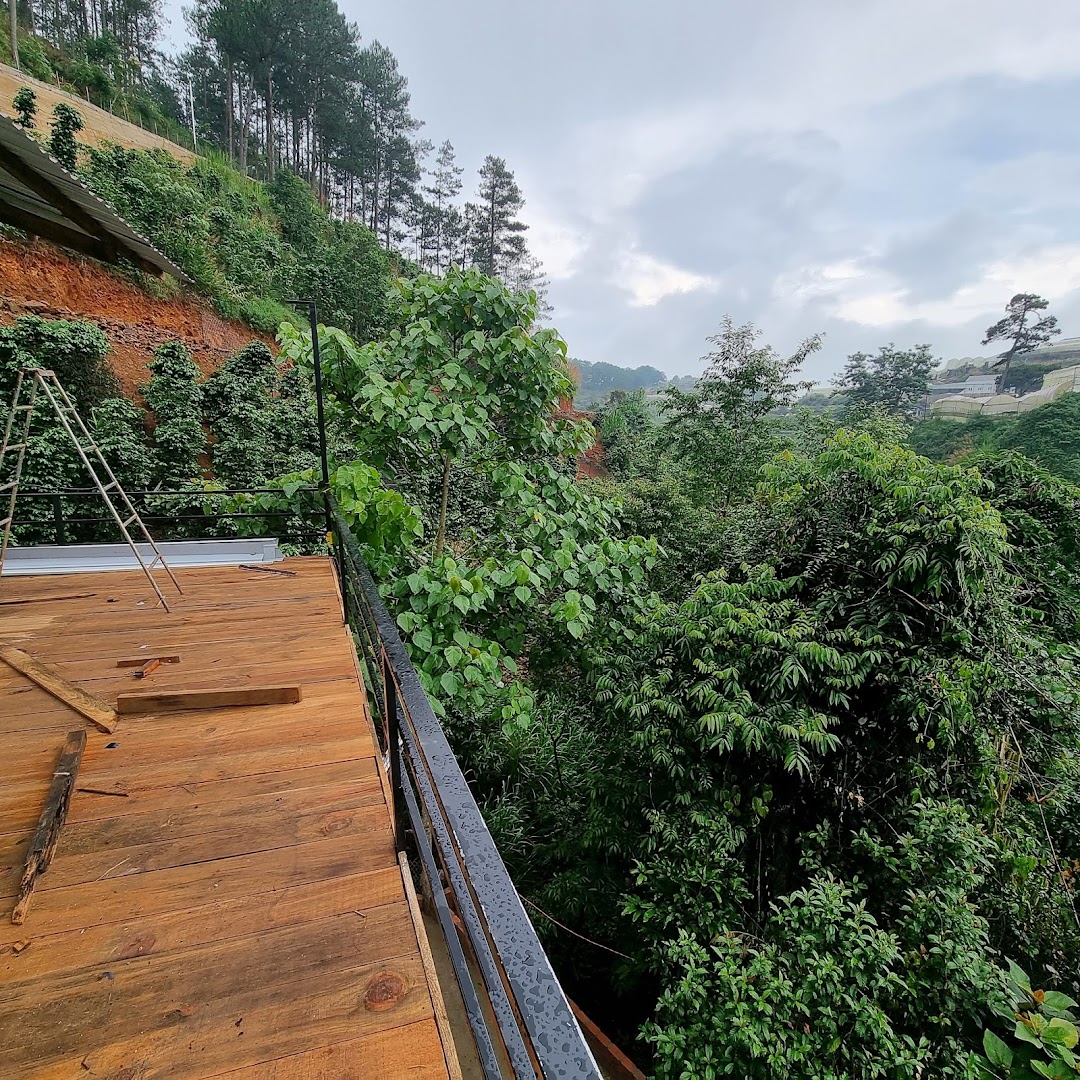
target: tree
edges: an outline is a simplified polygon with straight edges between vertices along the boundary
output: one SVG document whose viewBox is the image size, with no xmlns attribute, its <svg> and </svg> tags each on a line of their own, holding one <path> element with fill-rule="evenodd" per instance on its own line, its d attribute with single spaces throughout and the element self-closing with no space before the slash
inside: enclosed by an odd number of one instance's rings
<svg viewBox="0 0 1080 1080">
<path fill-rule="evenodd" d="M 16 112 L 16 122 L 25 130 L 33 129 L 35 116 L 37 112 L 36 95 L 33 89 L 27 86 L 23 86 L 16 93 L 13 100 L 13 105 Z"/>
<path fill-rule="evenodd" d="M 472 235 L 472 260 L 482 273 L 507 280 L 514 268 L 525 256 L 524 232 L 529 228 L 516 217 L 524 206 L 524 199 L 512 172 L 508 169 L 504 159 L 488 154 L 479 172 L 480 180 L 474 212 L 475 229 Z"/>
<path fill-rule="evenodd" d="M 70 171 L 74 171 L 77 166 L 78 145 L 75 136 L 83 130 L 84 124 L 82 117 L 72 106 L 62 102 L 55 106 L 52 113 L 51 133 L 48 145 L 49 151 L 58 162 Z"/>
<path fill-rule="evenodd" d="M 378 41 L 374 41 L 359 52 L 357 74 L 359 95 L 371 141 L 370 170 L 364 178 L 364 199 L 369 227 L 377 234 L 382 231 L 385 245 L 389 246 L 393 221 L 403 204 L 403 190 L 418 178 L 418 168 L 409 138 L 421 125 L 411 114 L 407 79 L 402 75 L 392 52 Z"/>
<path fill-rule="evenodd" d="M 929 344 L 917 345 L 907 350 L 899 349 L 892 343 L 880 347 L 876 357 L 859 351 L 849 357 L 843 375 L 834 384 L 844 390 L 847 400 L 846 413 L 878 407 L 893 415 L 912 416 L 925 397 L 930 373 L 937 364 L 931 353 Z"/>
<path fill-rule="evenodd" d="M 1020 949 L 1060 969 L 1066 985 L 1075 977 L 1080 936 L 1069 887 L 1058 878 L 1056 844 L 1068 845 L 1079 813 L 1076 710 L 1068 620 L 1060 620 L 1060 643 L 1044 633 L 1042 614 L 1024 609 L 1030 588 L 1016 576 L 1016 541 L 1048 550 L 1044 527 L 1013 537 L 986 498 L 992 487 L 973 469 L 935 465 L 867 435 L 840 431 L 812 456 L 782 455 L 767 466 L 756 497 L 769 521 L 758 545 L 763 564 L 732 565 L 701 578 L 687 600 L 654 606 L 636 625 L 633 645 L 610 652 L 596 688 L 604 752 L 596 759 L 576 857 L 609 865 L 618 854 L 634 867 L 622 910 L 633 924 L 621 941 L 651 939 L 664 984 L 656 1020 L 645 1029 L 658 1054 L 657 1075 L 835 1078 L 972 1077 L 986 1000 L 1001 987 L 1002 957 Z M 1019 474 L 1016 492 L 1032 507 L 1031 475 Z M 1022 850 L 1032 861 L 1019 877 L 1010 870 Z M 1048 524 L 1067 504 L 1036 510 Z"/>
<path fill-rule="evenodd" d="M 465 169 L 456 164 L 454 148 L 450 141 L 446 140 L 441 144 L 432 175 L 432 183 L 424 188 L 425 193 L 429 196 L 435 209 L 435 233 L 433 239 L 433 248 L 434 252 L 433 267 L 437 274 L 450 265 L 449 254 L 444 263 L 443 253 L 447 245 L 447 216 L 453 201 L 459 195 L 462 188 L 461 176 Z"/>
<path fill-rule="evenodd" d="M 695 490 L 699 503 L 715 499 L 725 504 L 753 483 L 758 471 L 777 444 L 768 416 L 775 410 L 792 405 L 809 383 L 796 379 L 805 360 L 822 346 L 819 335 L 805 340 L 791 357 L 782 357 L 769 346 L 756 346 L 760 333 L 751 323 L 739 327 L 726 315 L 720 333 L 708 339 L 714 347 L 703 359 L 707 368 L 692 391 L 671 387 L 661 408 L 669 452 L 680 461 L 689 487 Z"/>
<path fill-rule="evenodd" d="M 994 367 L 1004 367 L 998 386 L 999 392 L 1006 389 L 1010 366 L 1015 357 L 1024 355 L 1047 345 L 1054 336 L 1061 333 L 1056 316 L 1038 315 L 1048 308 L 1048 301 L 1035 294 L 1020 293 L 1013 296 L 1006 306 L 1006 316 L 986 330 L 982 344 L 986 345 L 996 341 L 1010 341 L 1009 348 L 1001 354 Z"/>
</svg>

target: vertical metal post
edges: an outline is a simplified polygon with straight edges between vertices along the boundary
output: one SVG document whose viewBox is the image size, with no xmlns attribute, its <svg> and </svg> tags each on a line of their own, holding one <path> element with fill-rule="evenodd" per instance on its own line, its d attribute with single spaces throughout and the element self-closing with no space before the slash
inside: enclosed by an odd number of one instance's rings
<svg viewBox="0 0 1080 1080">
<path fill-rule="evenodd" d="M 288 302 L 297 307 L 303 307 L 307 309 L 312 345 L 313 364 L 321 474 L 321 485 L 326 537 L 333 547 L 347 622 L 348 604 L 346 594 L 347 585 L 344 570 L 344 560 L 340 542 L 333 543 L 334 533 L 331 510 L 326 494 L 329 489 L 329 466 L 322 378 L 321 355 L 318 332 L 317 303 L 313 300 L 296 299 Z"/>
<path fill-rule="evenodd" d="M 322 383 L 321 357 L 318 333 L 317 308 L 315 301 L 306 301 L 308 308 L 310 328 L 312 340 L 314 375 L 314 385 L 316 400 L 322 483 L 325 489 L 329 486 L 328 456 Z M 329 525 L 329 511 L 327 507 L 327 520 Z"/>
<path fill-rule="evenodd" d="M 54 532 L 55 544 L 62 545 L 66 544 L 65 531 L 65 526 L 62 507 L 62 496 L 58 494 L 53 496 L 51 500 L 53 512 Z"/>
<path fill-rule="evenodd" d="M 391 809 L 394 819 L 397 851 L 404 850 L 404 837 L 402 833 L 403 818 L 399 812 L 402 807 L 402 785 L 397 692 L 392 665 L 383 651 L 381 662 L 385 709 L 386 733 L 388 748 L 390 779 L 393 802 Z"/>
</svg>

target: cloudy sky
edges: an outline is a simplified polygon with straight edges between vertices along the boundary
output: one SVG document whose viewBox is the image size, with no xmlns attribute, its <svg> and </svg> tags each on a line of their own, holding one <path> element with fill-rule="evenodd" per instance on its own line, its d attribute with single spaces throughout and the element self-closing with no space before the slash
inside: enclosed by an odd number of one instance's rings
<svg viewBox="0 0 1080 1080">
<path fill-rule="evenodd" d="M 726 313 L 755 323 L 781 352 L 813 332 L 825 331 L 827 347 L 813 359 L 808 377 L 827 380 L 852 350 L 929 341 L 943 358 L 982 353 L 981 334 L 1016 290 L 1046 294 L 1067 335 L 1080 334 L 1080 1 L 1071 0 L 530 0 L 411 0 L 407 3 L 338 1 L 367 41 L 379 39 L 396 53 L 428 139 L 454 142 L 471 191 L 484 154 L 504 156 L 524 189 L 530 244 L 550 275 L 554 322 L 578 358 L 633 366 L 647 362 L 675 374 L 698 373 L 706 340 Z"/>
</svg>

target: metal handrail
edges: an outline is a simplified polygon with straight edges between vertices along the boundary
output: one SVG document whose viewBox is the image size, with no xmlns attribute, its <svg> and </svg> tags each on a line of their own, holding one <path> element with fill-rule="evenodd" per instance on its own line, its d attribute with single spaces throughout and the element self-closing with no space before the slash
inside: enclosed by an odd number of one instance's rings
<svg viewBox="0 0 1080 1080">
<path fill-rule="evenodd" d="M 495 1047 L 504 1052 L 516 1080 L 534 1077 L 600 1080 L 600 1071 L 504 864 L 398 632 L 350 530 L 331 494 L 326 492 L 346 607 L 360 642 L 369 687 L 382 720 L 380 736 L 388 759 L 397 816 L 407 823 L 441 925 L 485 1076 L 489 1080 L 503 1077 Z M 447 902 L 447 891 L 453 899 L 470 954 L 479 969 L 495 1022 L 493 1030 L 476 998 L 468 963 Z"/>
<path fill-rule="evenodd" d="M 68 488 L 45 491 L 18 491 L 18 500 L 46 500 L 52 504 L 53 513 L 51 519 L 18 518 L 12 522 L 13 529 L 33 527 L 38 529 L 52 527 L 55 544 L 63 546 L 72 543 L 66 530 L 77 526 L 111 525 L 113 519 L 109 515 L 89 516 L 74 516 L 64 512 L 63 500 L 100 499 L 100 494 L 95 488 Z M 239 519 L 303 518 L 317 515 L 321 519 L 326 518 L 326 508 L 321 489 L 313 486 L 304 486 L 296 489 L 291 497 L 314 496 L 310 506 L 300 508 L 224 511 L 216 510 L 200 513 L 139 513 L 144 522 L 158 526 L 182 522 L 203 522 L 208 524 L 221 520 Z M 166 498 L 184 500 L 193 503 L 215 496 L 251 495 L 270 494 L 282 496 L 284 489 L 264 487 L 177 491 L 143 490 L 124 491 L 129 498 L 139 500 Z M 326 528 L 321 523 L 307 532 L 277 533 L 279 539 L 325 543 Z"/>
</svg>

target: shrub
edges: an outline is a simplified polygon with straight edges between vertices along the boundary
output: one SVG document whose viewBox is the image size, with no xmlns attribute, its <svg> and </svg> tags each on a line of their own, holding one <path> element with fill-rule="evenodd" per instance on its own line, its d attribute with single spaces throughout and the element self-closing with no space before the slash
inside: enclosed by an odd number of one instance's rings
<svg viewBox="0 0 1080 1080">
<path fill-rule="evenodd" d="M 51 133 L 48 145 L 49 151 L 58 162 L 70 171 L 74 171 L 77 165 L 78 147 L 76 135 L 83 130 L 84 124 L 81 116 L 73 107 L 62 102 L 54 107 L 52 115 Z"/>
<path fill-rule="evenodd" d="M 32 88 L 23 85 L 16 93 L 13 99 L 13 104 L 16 114 L 16 121 L 23 129 L 28 130 L 34 128 L 34 118 L 37 112 L 36 95 Z"/>
<path fill-rule="evenodd" d="M 267 334 L 275 334 L 282 323 L 297 323 L 297 315 L 293 310 L 271 299 L 250 299 L 242 302 L 240 306 L 240 317 L 254 329 Z"/>
</svg>

